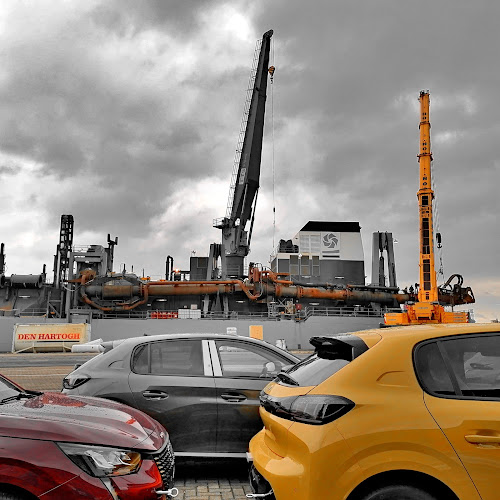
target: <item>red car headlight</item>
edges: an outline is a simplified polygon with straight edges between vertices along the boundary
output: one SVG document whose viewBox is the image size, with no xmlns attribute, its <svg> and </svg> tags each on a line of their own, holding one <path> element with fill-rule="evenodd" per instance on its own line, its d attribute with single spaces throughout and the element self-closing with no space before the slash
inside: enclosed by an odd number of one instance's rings
<svg viewBox="0 0 500 500">
<path fill-rule="evenodd" d="M 140 453 L 135 451 L 115 448 L 67 443 L 56 443 L 59 447 L 76 465 L 89 474 L 96 477 L 108 477 L 126 475 L 135 472 L 140 466 L 142 462 L 142 458 Z"/>
</svg>

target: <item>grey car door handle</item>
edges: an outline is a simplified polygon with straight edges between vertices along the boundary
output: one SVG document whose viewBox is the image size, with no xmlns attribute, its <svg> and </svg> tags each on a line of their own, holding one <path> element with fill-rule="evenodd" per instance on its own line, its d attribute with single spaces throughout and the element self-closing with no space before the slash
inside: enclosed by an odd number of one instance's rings
<svg viewBox="0 0 500 500">
<path fill-rule="evenodd" d="M 155 399 L 159 400 L 168 398 L 168 393 L 161 391 L 147 390 L 143 392 L 142 393 L 142 394 L 145 398 L 150 399 Z"/>
<path fill-rule="evenodd" d="M 234 393 L 224 393 L 226 394 L 221 394 L 221 398 L 230 402 L 236 402 L 243 401 L 247 399 L 245 395 Z"/>
</svg>

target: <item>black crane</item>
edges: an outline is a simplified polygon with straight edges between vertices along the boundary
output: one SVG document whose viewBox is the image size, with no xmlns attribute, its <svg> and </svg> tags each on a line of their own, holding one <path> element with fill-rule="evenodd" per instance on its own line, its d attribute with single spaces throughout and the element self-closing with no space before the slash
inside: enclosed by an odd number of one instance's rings
<svg viewBox="0 0 500 500">
<path fill-rule="evenodd" d="M 240 278 L 245 276 L 244 261 L 250 250 L 250 243 L 255 213 L 255 209 L 259 184 L 262 146 L 268 74 L 273 75 L 274 67 L 269 68 L 270 41 L 274 30 L 268 30 L 263 36 L 257 47 L 258 56 L 254 60 L 242 124 L 232 177 L 227 209 L 225 218 L 214 220 L 214 226 L 222 230 L 222 240 L 220 245 L 216 244 L 211 244 L 207 279 L 216 279 L 218 256 L 221 260 L 220 274 L 222 279 L 231 278 Z M 250 221 L 250 229 L 245 228 Z"/>
</svg>

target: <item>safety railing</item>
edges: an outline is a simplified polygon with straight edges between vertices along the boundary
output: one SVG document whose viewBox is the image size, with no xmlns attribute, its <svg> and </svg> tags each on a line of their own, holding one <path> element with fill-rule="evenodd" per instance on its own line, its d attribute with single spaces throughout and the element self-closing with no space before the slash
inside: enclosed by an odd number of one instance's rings
<svg viewBox="0 0 500 500">
<path fill-rule="evenodd" d="M 220 320 L 257 319 L 265 321 L 279 321 L 283 319 L 299 319 L 303 321 L 311 317 L 377 317 L 382 318 L 386 312 L 401 312 L 400 308 L 390 308 L 377 310 L 359 307 L 327 307 L 307 306 L 300 309 L 290 310 L 283 306 L 266 312 L 246 312 L 230 311 L 226 313 L 221 311 L 204 313 L 200 309 L 198 314 L 187 315 L 182 313 L 193 310 L 186 309 L 167 311 L 162 310 L 142 311 L 136 311 L 106 312 L 91 310 L 87 308 L 76 308 L 71 310 L 72 313 L 91 313 L 93 318 L 114 319 L 147 319 L 170 320 L 195 319 L 212 320 Z M 26 310 L 2 311 L 5 315 L 23 317 L 47 317 L 47 309 L 24 309 Z"/>
</svg>

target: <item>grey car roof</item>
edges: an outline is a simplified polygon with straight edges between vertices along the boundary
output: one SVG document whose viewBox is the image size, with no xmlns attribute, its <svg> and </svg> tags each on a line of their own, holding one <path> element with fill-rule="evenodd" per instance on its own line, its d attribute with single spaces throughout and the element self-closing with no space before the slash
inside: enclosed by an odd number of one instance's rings
<svg viewBox="0 0 500 500">
<path fill-rule="evenodd" d="M 276 346 L 268 342 L 250 337 L 234 334 L 206 332 L 208 333 L 173 333 L 152 335 L 146 334 L 139 336 L 111 341 L 101 342 L 101 344 L 105 349 L 105 353 L 119 345 L 125 344 L 134 346 L 144 342 L 157 341 L 175 338 L 180 339 L 196 338 L 205 339 L 222 339 L 229 340 L 234 339 L 247 341 L 270 348 L 275 351 L 298 359 L 295 355 Z"/>
</svg>

